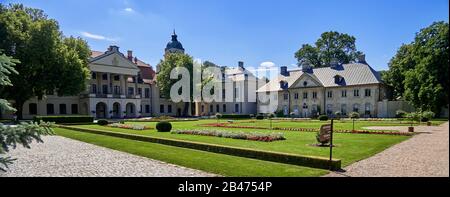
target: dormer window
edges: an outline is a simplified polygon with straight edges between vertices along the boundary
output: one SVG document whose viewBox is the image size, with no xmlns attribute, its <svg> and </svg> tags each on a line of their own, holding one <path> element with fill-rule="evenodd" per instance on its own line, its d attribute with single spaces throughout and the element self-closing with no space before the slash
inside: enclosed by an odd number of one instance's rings
<svg viewBox="0 0 450 197">
<path fill-rule="evenodd" d="M 337 75 L 333 78 L 335 79 L 335 83 L 338 84 L 342 83 L 344 80 L 344 78 L 342 76 L 338 75 Z"/>
<path fill-rule="evenodd" d="M 280 88 L 286 90 L 284 89 L 288 89 L 288 82 L 282 80 L 281 82 L 280 80 Z"/>
</svg>

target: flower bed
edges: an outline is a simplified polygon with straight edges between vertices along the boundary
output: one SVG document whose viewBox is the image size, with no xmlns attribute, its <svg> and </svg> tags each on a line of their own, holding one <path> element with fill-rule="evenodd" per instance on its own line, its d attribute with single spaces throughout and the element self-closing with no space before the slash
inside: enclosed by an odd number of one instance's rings
<svg viewBox="0 0 450 197">
<path fill-rule="evenodd" d="M 250 133 L 244 132 L 238 132 L 220 131 L 198 130 L 176 130 L 171 132 L 173 134 L 185 134 L 194 135 L 211 136 L 227 138 L 238 139 L 250 140 L 255 141 L 270 142 L 280 140 L 285 140 L 284 134 L 280 133 L 268 133 L 270 134 L 254 132 Z"/>
<path fill-rule="evenodd" d="M 334 132 L 337 133 L 343 133 L 364 134 L 375 134 L 394 135 L 398 135 L 409 136 L 414 135 L 414 133 L 404 132 L 390 131 L 370 130 L 341 130 L 335 129 Z M 266 127 L 245 126 L 233 125 L 225 123 L 218 123 L 220 124 L 215 123 L 212 123 L 208 124 L 202 124 L 198 126 L 213 127 L 234 128 L 256 129 L 270 129 Z M 272 131 L 273 130 L 293 131 L 312 132 L 318 132 L 320 128 L 292 128 L 294 127 L 289 128 L 273 127 Z"/>
<path fill-rule="evenodd" d="M 128 129 L 137 130 L 142 130 L 153 129 L 153 128 L 146 126 L 142 125 L 126 124 L 116 123 L 112 123 L 114 124 L 109 124 L 106 126 L 116 128 Z"/>
</svg>

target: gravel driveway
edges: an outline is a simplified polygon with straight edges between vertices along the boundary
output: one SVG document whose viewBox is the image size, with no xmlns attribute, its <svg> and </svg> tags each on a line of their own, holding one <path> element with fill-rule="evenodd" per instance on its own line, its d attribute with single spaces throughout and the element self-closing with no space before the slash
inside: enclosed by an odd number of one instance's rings
<svg viewBox="0 0 450 197">
<path fill-rule="evenodd" d="M 6 156 L 11 156 L 18 159 L 10 167 L 7 173 L 0 171 L 0 177 L 20 177 L 24 176 L 65 177 L 85 177 L 98 176 L 103 177 L 118 176 L 133 177 L 137 176 L 166 177 L 172 177 L 215 176 L 215 175 L 200 171 L 170 164 L 106 148 L 58 136 L 45 136 L 43 139 L 45 143 L 33 143 L 30 150 L 22 147 L 10 151 Z"/>
<path fill-rule="evenodd" d="M 426 176 L 449 177 L 449 121 L 440 126 L 420 126 L 415 128 L 416 131 L 420 133 L 408 140 L 398 144 L 370 158 L 352 164 L 344 169 L 346 172 L 339 173 L 333 172 L 324 176 L 340 177 L 344 176 L 359 177 L 421 177 Z M 383 129 L 390 129 L 406 131 L 408 127 L 383 127 Z"/>
</svg>

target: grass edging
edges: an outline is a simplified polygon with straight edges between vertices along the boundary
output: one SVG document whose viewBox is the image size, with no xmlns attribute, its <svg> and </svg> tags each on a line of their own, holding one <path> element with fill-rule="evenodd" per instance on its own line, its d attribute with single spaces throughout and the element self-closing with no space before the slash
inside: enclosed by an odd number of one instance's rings
<svg viewBox="0 0 450 197">
<path fill-rule="evenodd" d="M 173 146 L 211 152 L 224 154 L 243 157 L 269 161 L 316 168 L 325 169 L 330 169 L 330 162 L 328 158 L 311 156 L 305 156 L 294 154 L 283 153 L 267 151 L 263 151 L 245 148 L 239 148 L 228 146 L 218 145 L 196 142 L 190 142 L 181 140 L 153 137 L 131 134 L 93 129 L 89 129 L 71 126 L 59 125 L 59 127 L 71 130 L 77 131 L 97 134 L 128 139 L 146 142 L 156 143 Z M 331 170 L 337 170 L 341 169 L 341 160 L 337 159 L 333 159 L 331 162 Z"/>
</svg>

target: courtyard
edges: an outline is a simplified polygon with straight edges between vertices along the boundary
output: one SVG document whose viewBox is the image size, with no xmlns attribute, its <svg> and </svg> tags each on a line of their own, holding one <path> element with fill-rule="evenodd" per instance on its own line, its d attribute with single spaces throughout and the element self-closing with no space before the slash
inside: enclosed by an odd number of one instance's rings
<svg viewBox="0 0 450 197">
<path fill-rule="evenodd" d="M 155 129 L 157 122 L 133 120 L 122 122 L 131 128 L 119 128 L 108 125 L 104 126 L 96 124 L 72 125 L 67 128 L 55 128 L 56 138 L 71 139 L 122 152 L 145 159 L 156 160 L 184 167 L 201 173 L 192 175 L 207 176 L 211 175 L 218 176 L 307 176 L 321 176 L 329 174 L 328 170 L 284 163 L 237 156 L 168 145 L 121 138 L 98 134 L 76 131 L 70 128 L 88 129 L 151 137 L 197 143 L 205 143 L 214 145 L 305 156 L 327 158 L 329 154 L 329 147 L 316 147 L 316 131 L 307 129 L 318 129 L 321 125 L 329 123 L 329 121 L 284 119 L 268 120 L 243 119 L 233 120 L 222 119 L 222 120 L 211 119 L 189 120 L 175 119 L 172 123 L 172 132 L 159 132 Z M 447 120 L 431 120 L 432 126 L 420 125 L 415 124 L 416 130 L 414 134 L 408 133 L 406 128 L 411 124 L 407 121 L 391 119 L 380 120 L 355 120 L 355 130 L 366 132 L 360 133 L 342 132 L 344 131 L 353 130 L 353 120 L 334 120 L 335 129 L 334 140 L 333 157 L 342 161 L 342 169 L 352 168 L 361 161 L 382 153 L 389 148 L 415 139 L 441 127 Z M 208 131 L 253 134 L 275 134 L 282 135 L 285 139 L 267 142 L 263 141 L 247 140 L 211 136 L 180 134 L 175 131 Z M 170 171 L 163 165 L 159 168 L 145 168 L 141 174 L 131 170 L 129 176 L 163 176 L 158 171 Z M 68 160 L 65 165 L 80 165 L 81 163 Z M 279 128 L 304 128 L 306 131 L 294 130 L 285 130 Z M 184 176 L 190 172 L 168 174 L 171 176 Z M 421 143 L 410 143 L 410 145 L 420 149 Z M 16 166 L 20 169 L 20 162 L 12 167 L 12 173 Z M 108 165 L 115 165 L 107 162 L 103 166 L 109 169 Z M 51 145 L 54 138 L 47 138 Z M 58 176 L 49 172 L 46 176 Z M 31 159 L 36 162 L 35 156 L 30 155 Z M 69 172 L 68 176 L 79 176 Z M 114 173 L 103 175 L 105 176 L 114 176 Z M 134 126 L 140 130 L 131 129 Z M 102 176 L 101 173 L 92 176 Z M 128 176 L 122 172 L 121 176 Z M 397 159 L 390 157 L 391 161 Z M 132 168 L 133 164 L 127 167 Z M 86 163 L 90 163 L 88 158 Z M 33 149 L 24 151 L 33 151 Z M 56 161 L 54 165 L 58 165 Z"/>
</svg>

